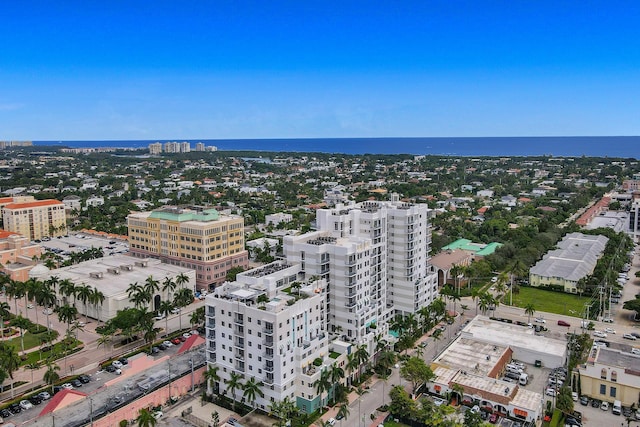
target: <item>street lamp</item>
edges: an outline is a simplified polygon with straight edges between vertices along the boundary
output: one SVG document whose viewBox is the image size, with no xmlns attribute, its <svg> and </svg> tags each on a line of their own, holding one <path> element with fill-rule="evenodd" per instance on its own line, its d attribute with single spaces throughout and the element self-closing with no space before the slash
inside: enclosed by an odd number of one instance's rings
<svg viewBox="0 0 640 427">
<path fill-rule="evenodd" d="M 93 400 L 91 396 L 89 396 L 90 406 L 90 426 L 93 426 Z"/>
</svg>

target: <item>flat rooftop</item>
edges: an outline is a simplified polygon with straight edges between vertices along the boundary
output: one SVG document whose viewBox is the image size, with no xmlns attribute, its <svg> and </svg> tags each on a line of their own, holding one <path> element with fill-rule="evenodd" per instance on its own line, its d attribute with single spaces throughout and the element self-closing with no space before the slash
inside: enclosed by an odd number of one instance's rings
<svg viewBox="0 0 640 427">
<path fill-rule="evenodd" d="M 462 331 L 461 337 L 493 344 L 501 345 L 501 343 L 508 343 L 509 347 L 538 352 L 542 349 L 544 353 L 551 354 L 558 357 L 564 357 L 566 350 L 566 342 L 542 336 L 535 335 L 534 329 L 518 325 L 491 320 L 487 317 L 483 316 L 476 316 Z"/>
<path fill-rule="evenodd" d="M 150 275 L 156 280 L 162 281 L 166 277 L 174 277 L 182 273 L 188 274 L 194 270 L 163 263 L 159 260 L 134 258 L 126 255 L 119 254 L 82 262 L 78 264 L 49 271 L 45 277 L 57 276 L 60 280 L 69 279 L 77 285 L 84 284 L 97 288 L 108 298 L 120 296 L 127 297 L 126 292 L 131 283 L 143 284 Z M 102 277 L 98 278 L 101 273 Z"/>
<path fill-rule="evenodd" d="M 496 364 L 507 351 L 508 347 L 503 345 L 498 345 L 467 338 L 459 337 L 443 352 L 434 360 L 435 364 L 453 369 L 459 369 L 475 375 L 488 376 Z"/>
<path fill-rule="evenodd" d="M 638 376 L 640 376 L 640 356 L 631 353 L 618 351 L 602 347 L 598 353 L 596 359 L 596 363 L 598 363 L 624 368 L 626 373 Z"/>
</svg>

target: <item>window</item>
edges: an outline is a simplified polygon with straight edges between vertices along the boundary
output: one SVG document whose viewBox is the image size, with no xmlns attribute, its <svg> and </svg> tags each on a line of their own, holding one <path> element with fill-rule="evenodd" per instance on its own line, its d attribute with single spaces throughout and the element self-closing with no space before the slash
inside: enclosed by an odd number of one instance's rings
<svg viewBox="0 0 640 427">
<path fill-rule="evenodd" d="M 617 382 L 617 371 L 612 371 L 611 374 L 611 381 L 613 382 Z"/>
<path fill-rule="evenodd" d="M 602 384 L 600 386 L 600 394 L 602 395 L 606 395 L 606 385 Z"/>
<path fill-rule="evenodd" d="M 614 397 L 615 399 L 616 395 L 616 391 L 617 393 L 616 387 L 610 387 L 610 397 Z"/>
<path fill-rule="evenodd" d="M 602 369 L 601 372 L 601 379 L 606 379 L 607 377 L 607 371 L 606 369 Z"/>
</svg>

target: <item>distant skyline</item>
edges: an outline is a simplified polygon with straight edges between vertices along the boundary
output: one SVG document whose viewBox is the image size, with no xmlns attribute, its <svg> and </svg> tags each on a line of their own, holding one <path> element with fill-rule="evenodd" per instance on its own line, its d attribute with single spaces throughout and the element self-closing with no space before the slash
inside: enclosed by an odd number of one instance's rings
<svg viewBox="0 0 640 427">
<path fill-rule="evenodd" d="M 0 6 L 0 140 L 94 140 L 377 137 L 640 135 L 640 3 L 633 1 L 424 1 L 336 2 L 302 1 L 172 1 L 100 2 L 8 0 Z"/>
</svg>

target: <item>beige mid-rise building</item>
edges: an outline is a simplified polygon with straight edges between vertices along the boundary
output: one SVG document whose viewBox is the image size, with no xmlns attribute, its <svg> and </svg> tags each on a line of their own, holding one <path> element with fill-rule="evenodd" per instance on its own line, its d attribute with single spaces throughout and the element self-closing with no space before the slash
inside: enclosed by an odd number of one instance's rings
<svg viewBox="0 0 640 427">
<path fill-rule="evenodd" d="M 2 208 L 2 217 L 5 230 L 18 233 L 32 240 L 38 240 L 44 237 L 54 237 L 67 234 L 66 221 L 65 206 L 61 201 L 51 199 L 45 200 L 9 203 Z"/>
<path fill-rule="evenodd" d="M 225 282 L 227 273 L 232 267 L 248 268 L 248 253 L 245 249 L 244 236 L 244 220 L 241 216 L 221 214 L 214 209 L 195 206 L 186 207 L 166 206 L 153 211 L 132 213 L 128 217 L 130 252 L 133 256 L 158 258 L 165 262 L 196 270 L 196 284 L 199 289 L 206 289 Z"/>
</svg>

